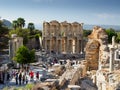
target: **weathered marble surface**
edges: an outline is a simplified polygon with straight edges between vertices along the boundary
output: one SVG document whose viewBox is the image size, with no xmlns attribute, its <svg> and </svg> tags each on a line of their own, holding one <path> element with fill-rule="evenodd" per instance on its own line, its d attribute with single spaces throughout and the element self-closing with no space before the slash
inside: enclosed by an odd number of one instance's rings
<svg viewBox="0 0 120 90">
<path fill-rule="evenodd" d="M 107 61 L 109 58 L 108 50 L 109 50 L 107 46 L 107 37 L 108 37 L 105 31 L 105 30 L 98 26 L 95 26 L 93 29 L 92 33 L 88 36 L 88 41 L 86 45 L 85 51 L 86 53 L 85 60 L 87 60 L 88 69 L 91 70 L 92 69 L 93 71 L 93 69 L 97 70 L 98 68 L 98 64 L 101 63 L 99 64 L 104 65 Z"/>
</svg>

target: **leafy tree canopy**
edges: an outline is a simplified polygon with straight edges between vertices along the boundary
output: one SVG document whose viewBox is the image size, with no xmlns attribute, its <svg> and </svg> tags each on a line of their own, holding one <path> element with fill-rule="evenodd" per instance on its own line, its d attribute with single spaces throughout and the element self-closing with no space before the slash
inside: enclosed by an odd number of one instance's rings
<svg viewBox="0 0 120 90">
<path fill-rule="evenodd" d="M 6 26 L 5 28 L 5 24 L 4 26 L 3 23 L 0 19 L 0 52 L 3 48 L 7 48 L 8 46 L 7 47 L 8 43 L 8 39 L 9 41 L 8 34 L 9 30 Z"/>
<path fill-rule="evenodd" d="M 21 17 L 17 19 L 19 29 L 20 28 L 21 28 L 25 26 L 25 22 L 24 18 L 21 18 Z"/>
<path fill-rule="evenodd" d="M 17 62 L 21 64 L 26 64 L 31 63 L 35 61 L 35 51 L 34 50 L 30 50 L 25 46 L 21 46 L 16 53 L 15 57 L 13 59 Z"/>
<path fill-rule="evenodd" d="M 120 32 L 117 32 L 116 42 L 119 43 L 120 43 Z"/>
<path fill-rule="evenodd" d="M 12 27 L 16 30 L 17 26 L 18 28 L 18 24 L 17 20 L 14 20 L 12 23 Z"/>
<path fill-rule="evenodd" d="M 28 29 L 32 30 L 31 31 L 35 29 L 35 27 L 34 23 L 30 22 L 32 23 L 28 23 Z"/>
<path fill-rule="evenodd" d="M 90 35 L 92 31 L 93 30 L 83 30 L 83 35 L 84 37 L 88 37 L 88 35 Z"/>
<path fill-rule="evenodd" d="M 117 36 L 117 34 L 114 29 L 110 28 L 105 30 L 108 36 L 108 43 L 112 43 L 112 38 L 113 36 Z"/>
<path fill-rule="evenodd" d="M 9 30 L 8 28 L 4 26 L 1 20 L 0 21 L 0 37 L 4 36 L 4 35 L 8 34 Z"/>
<path fill-rule="evenodd" d="M 16 30 L 16 28 L 23 28 L 25 26 L 25 22 L 24 18 L 19 17 L 18 19 L 13 21 L 12 23 L 12 27 Z"/>
<path fill-rule="evenodd" d="M 29 32 L 29 30 L 28 29 L 24 29 L 18 28 L 15 30 L 10 30 L 9 32 L 9 36 L 11 36 L 13 34 L 17 34 L 18 36 L 23 37 L 23 43 L 26 44 L 28 40 Z"/>
</svg>

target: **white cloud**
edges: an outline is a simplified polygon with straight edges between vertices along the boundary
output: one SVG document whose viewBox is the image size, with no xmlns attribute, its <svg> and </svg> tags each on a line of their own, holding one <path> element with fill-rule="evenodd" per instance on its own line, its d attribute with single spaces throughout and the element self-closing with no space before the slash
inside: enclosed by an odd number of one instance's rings
<svg viewBox="0 0 120 90">
<path fill-rule="evenodd" d="M 119 15 L 111 14 L 106 13 L 102 13 L 101 14 L 97 14 L 95 15 L 99 18 L 109 19 L 107 18 L 115 18 L 120 17 Z"/>
</svg>

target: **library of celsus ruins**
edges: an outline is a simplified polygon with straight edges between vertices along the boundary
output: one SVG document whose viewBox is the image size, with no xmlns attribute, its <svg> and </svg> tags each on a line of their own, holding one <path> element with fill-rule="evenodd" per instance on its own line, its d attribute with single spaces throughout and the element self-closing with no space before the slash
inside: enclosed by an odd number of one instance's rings
<svg viewBox="0 0 120 90">
<path fill-rule="evenodd" d="M 83 23 L 73 22 L 75 23 L 69 23 L 65 21 L 60 23 L 58 21 L 54 20 L 50 22 L 44 22 L 43 25 L 43 48 L 46 50 L 51 51 L 49 52 L 53 51 L 59 53 L 68 53 L 66 54 L 73 53 L 81 53 L 82 51 L 81 47 L 82 47 L 81 41 L 82 43 L 83 27 Z"/>
</svg>

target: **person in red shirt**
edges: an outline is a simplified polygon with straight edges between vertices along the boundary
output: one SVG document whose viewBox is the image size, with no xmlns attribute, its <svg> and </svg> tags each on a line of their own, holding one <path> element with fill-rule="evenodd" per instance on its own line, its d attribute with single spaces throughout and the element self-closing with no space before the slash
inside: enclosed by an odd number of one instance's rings
<svg viewBox="0 0 120 90">
<path fill-rule="evenodd" d="M 33 80 L 34 74 L 31 70 L 31 72 L 29 74 L 31 78 L 31 80 Z"/>
</svg>

